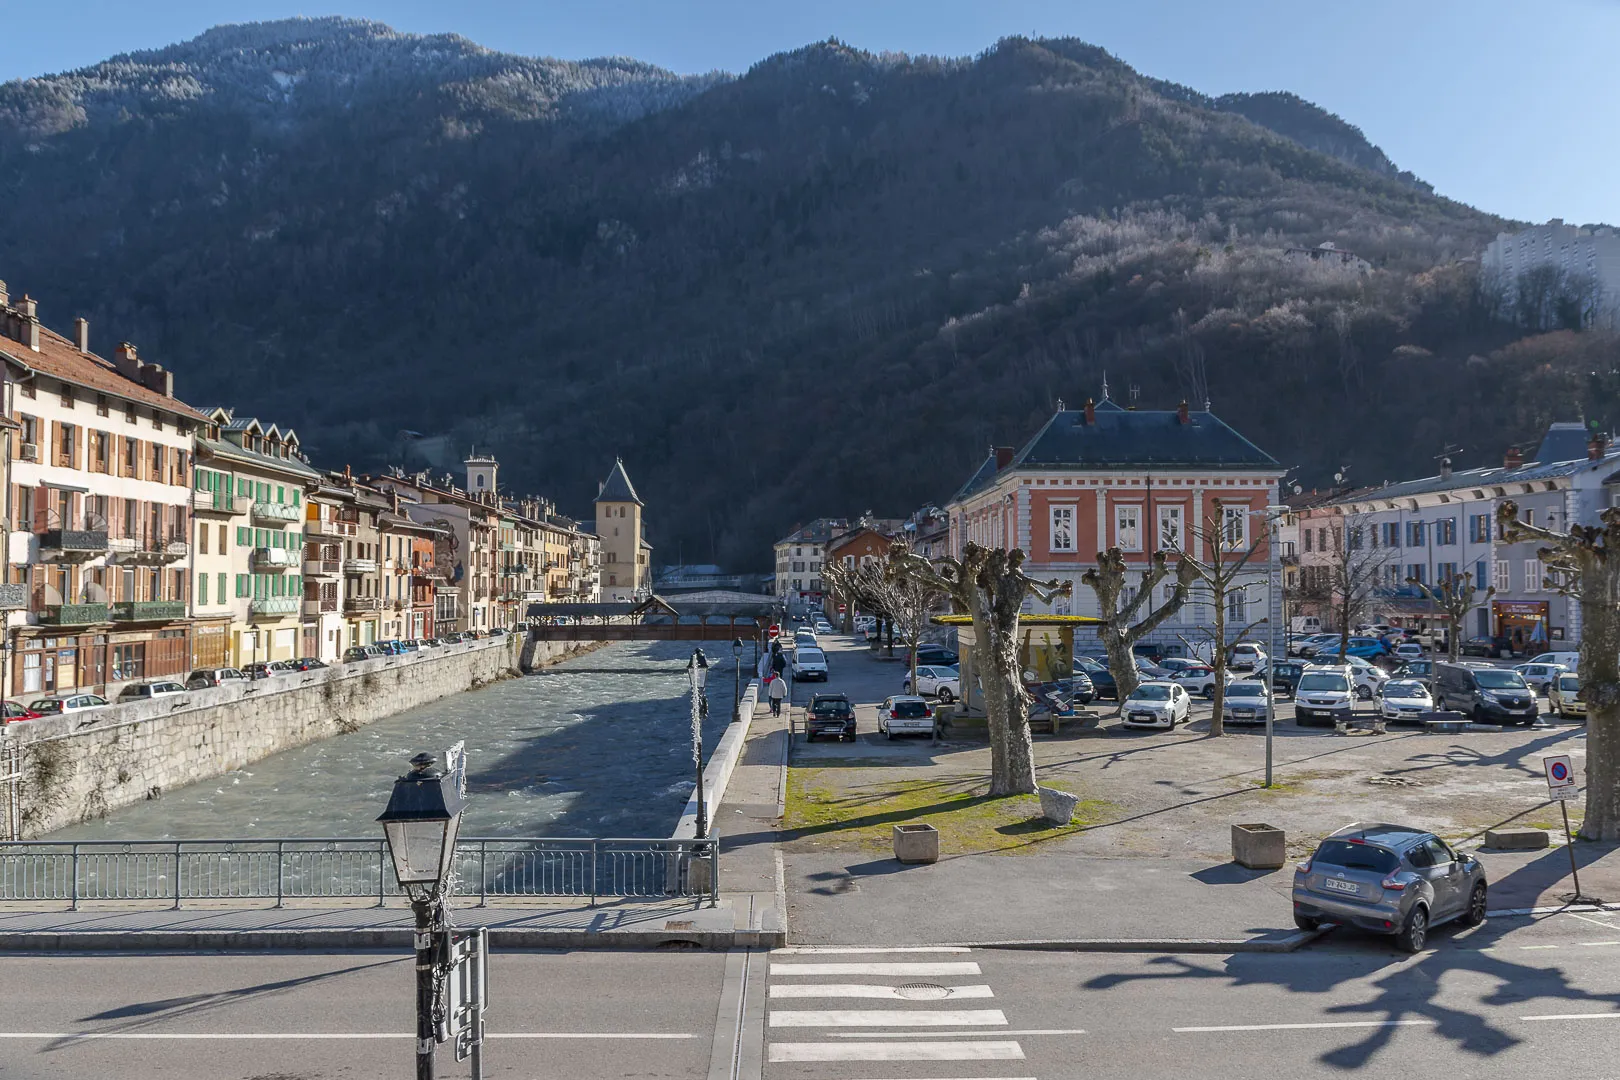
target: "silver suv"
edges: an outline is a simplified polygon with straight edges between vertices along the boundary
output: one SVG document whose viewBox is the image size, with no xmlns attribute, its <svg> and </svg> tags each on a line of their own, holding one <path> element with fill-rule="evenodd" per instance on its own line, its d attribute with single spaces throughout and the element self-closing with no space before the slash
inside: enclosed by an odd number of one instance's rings
<svg viewBox="0 0 1620 1080">
<path fill-rule="evenodd" d="M 1397 947 L 1412 954 L 1422 949 L 1430 928 L 1456 919 L 1471 927 L 1484 922 L 1487 906 L 1487 883 L 1483 865 L 1471 855 L 1459 855 L 1432 833 L 1390 824 L 1357 824 L 1345 827 L 1324 840 L 1308 861 L 1296 866 L 1292 894 L 1295 922 L 1301 929 L 1314 929 L 1322 923 L 1333 923 L 1395 936 Z"/>
</svg>

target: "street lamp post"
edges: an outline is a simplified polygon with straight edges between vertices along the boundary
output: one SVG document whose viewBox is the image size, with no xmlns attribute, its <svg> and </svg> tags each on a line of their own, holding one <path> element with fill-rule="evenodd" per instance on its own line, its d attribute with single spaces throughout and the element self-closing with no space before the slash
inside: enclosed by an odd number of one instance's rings
<svg viewBox="0 0 1620 1080">
<path fill-rule="evenodd" d="M 435 757 L 424 753 L 411 759 L 411 773 L 396 779 L 387 808 L 380 817 L 398 882 L 410 898 L 415 921 L 417 1039 L 416 1044 L 416 1080 L 434 1080 L 434 1048 L 437 1041 L 436 1007 L 439 966 L 436 945 L 438 933 L 444 927 L 445 900 L 451 888 L 456 839 L 465 801 L 455 777 L 434 770 Z"/>
<path fill-rule="evenodd" d="M 735 659 L 733 722 L 741 720 L 740 697 L 740 660 L 742 649 L 740 638 L 735 638 L 732 644 Z"/>
<path fill-rule="evenodd" d="M 1275 666 L 1277 659 L 1278 623 L 1284 621 L 1285 615 L 1278 611 L 1277 598 L 1279 571 L 1278 551 L 1279 518 L 1288 508 L 1281 505 L 1268 505 L 1265 510 L 1268 530 L 1268 652 L 1267 675 L 1265 682 L 1266 702 L 1265 770 L 1264 787 L 1271 788 L 1273 781 L 1273 742 L 1275 718 Z"/>
<path fill-rule="evenodd" d="M 695 834 L 697 839 L 707 838 L 708 825 L 703 778 L 702 709 L 709 661 L 700 648 L 695 648 L 688 666 L 691 699 L 690 716 L 693 761 L 696 778 L 697 816 Z"/>
</svg>

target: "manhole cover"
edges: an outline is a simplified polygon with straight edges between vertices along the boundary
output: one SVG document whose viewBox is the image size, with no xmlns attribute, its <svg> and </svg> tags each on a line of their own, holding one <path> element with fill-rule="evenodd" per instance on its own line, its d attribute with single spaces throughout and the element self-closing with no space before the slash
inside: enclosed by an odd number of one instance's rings
<svg viewBox="0 0 1620 1080">
<path fill-rule="evenodd" d="M 923 982 L 913 982 L 896 986 L 896 995 L 902 999 L 915 1000 L 935 1000 L 948 997 L 951 993 L 950 988 L 941 985 Z"/>
<path fill-rule="evenodd" d="M 1385 775 L 1375 775 L 1367 778 L 1366 782 L 1375 785 L 1395 787 L 1417 787 L 1422 786 L 1420 782 L 1409 778 Z"/>
</svg>

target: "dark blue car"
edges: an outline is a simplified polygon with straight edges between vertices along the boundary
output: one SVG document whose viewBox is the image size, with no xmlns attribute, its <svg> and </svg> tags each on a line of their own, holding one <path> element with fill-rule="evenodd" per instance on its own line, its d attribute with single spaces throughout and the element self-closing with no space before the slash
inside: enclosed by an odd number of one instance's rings
<svg viewBox="0 0 1620 1080">
<path fill-rule="evenodd" d="M 1117 700 L 1118 696 L 1117 683 L 1106 665 L 1090 657 L 1080 656 L 1075 658 L 1074 669 L 1076 673 L 1082 673 L 1090 679 L 1096 699 L 1109 698 Z"/>
</svg>

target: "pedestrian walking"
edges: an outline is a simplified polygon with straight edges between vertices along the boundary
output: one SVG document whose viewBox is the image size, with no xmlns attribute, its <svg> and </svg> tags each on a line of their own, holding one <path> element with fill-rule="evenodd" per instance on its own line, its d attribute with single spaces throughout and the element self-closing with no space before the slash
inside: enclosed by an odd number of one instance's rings
<svg viewBox="0 0 1620 1080">
<path fill-rule="evenodd" d="M 767 692 L 772 716 L 780 716 L 783 699 L 786 695 L 786 680 L 780 676 L 773 674 L 769 681 Z"/>
</svg>

